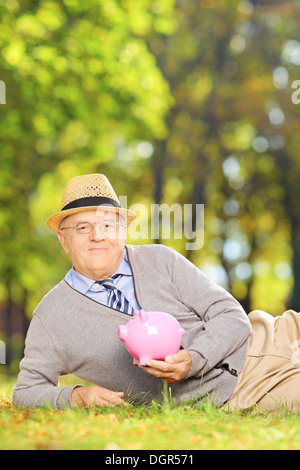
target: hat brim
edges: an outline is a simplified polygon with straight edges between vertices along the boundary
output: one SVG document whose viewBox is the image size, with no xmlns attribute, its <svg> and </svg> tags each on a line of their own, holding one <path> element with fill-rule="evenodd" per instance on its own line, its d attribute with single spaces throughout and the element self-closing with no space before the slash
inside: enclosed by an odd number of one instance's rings
<svg viewBox="0 0 300 470">
<path fill-rule="evenodd" d="M 49 229 L 57 233 L 59 231 L 61 222 L 67 217 L 74 214 L 87 211 L 96 211 L 98 210 L 111 212 L 116 213 L 121 215 L 125 221 L 127 225 L 130 225 L 137 216 L 135 212 L 122 208 L 115 207 L 109 206 L 101 205 L 99 206 L 95 206 L 79 207 L 66 210 L 51 215 L 47 221 L 47 225 Z"/>
</svg>

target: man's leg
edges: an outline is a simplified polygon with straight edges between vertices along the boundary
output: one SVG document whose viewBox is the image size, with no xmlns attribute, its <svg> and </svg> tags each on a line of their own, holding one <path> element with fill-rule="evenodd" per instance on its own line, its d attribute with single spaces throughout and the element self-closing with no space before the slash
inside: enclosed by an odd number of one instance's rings
<svg viewBox="0 0 300 470">
<path fill-rule="evenodd" d="M 265 411 L 274 411 L 286 408 L 291 411 L 295 412 L 300 410 L 300 368 L 299 372 L 292 375 L 292 376 L 285 379 L 275 387 L 257 403 L 258 410 Z"/>
<path fill-rule="evenodd" d="M 262 311 L 251 312 L 249 316 L 252 326 L 252 331 L 249 341 L 246 360 L 243 370 L 239 375 L 239 379 L 236 388 L 223 408 L 247 410 L 256 404 L 259 410 L 275 410 L 283 406 L 293 409 L 300 409 L 300 314 L 291 310 L 276 318 Z"/>
</svg>

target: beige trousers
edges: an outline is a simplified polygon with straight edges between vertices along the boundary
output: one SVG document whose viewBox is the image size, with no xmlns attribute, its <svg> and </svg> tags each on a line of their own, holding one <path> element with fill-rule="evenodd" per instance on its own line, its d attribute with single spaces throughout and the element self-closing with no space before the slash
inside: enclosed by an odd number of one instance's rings
<svg viewBox="0 0 300 470">
<path fill-rule="evenodd" d="M 280 316 L 274 317 L 262 311 L 254 311 L 249 314 L 252 330 L 249 340 L 245 365 L 239 376 L 237 386 L 224 408 L 247 410 L 256 404 L 258 410 L 265 410 L 274 411 L 279 409 L 283 406 L 295 411 L 300 410 L 300 314 L 290 310 Z"/>
</svg>

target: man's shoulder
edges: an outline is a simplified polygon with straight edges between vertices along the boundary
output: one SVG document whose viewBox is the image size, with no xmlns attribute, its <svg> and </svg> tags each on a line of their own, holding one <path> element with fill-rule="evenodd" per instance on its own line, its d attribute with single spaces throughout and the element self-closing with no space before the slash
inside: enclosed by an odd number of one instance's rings
<svg viewBox="0 0 300 470">
<path fill-rule="evenodd" d="M 147 244 L 143 245 L 126 245 L 126 246 L 128 250 L 131 254 L 139 256 L 163 256 L 161 255 L 171 256 L 176 255 L 177 252 L 173 249 L 164 245 L 160 244 Z"/>
<path fill-rule="evenodd" d="M 129 260 L 135 261 L 135 265 L 141 268 L 145 267 L 147 265 L 152 269 L 163 270 L 163 271 L 167 270 L 168 272 L 172 271 L 179 261 L 187 262 L 187 260 L 174 249 L 161 244 L 149 244 L 145 245 L 128 245 L 128 250 Z"/>
<path fill-rule="evenodd" d="M 163 263 L 168 266 L 173 265 L 177 263 L 190 263 L 184 256 L 174 249 L 165 245 L 161 244 L 147 244 L 145 245 L 127 245 L 129 256 L 135 257 L 137 259 L 147 260 L 151 261 L 156 264 L 159 263 Z"/>
<path fill-rule="evenodd" d="M 52 315 L 63 308 L 66 302 L 68 303 L 72 302 L 72 297 L 73 289 L 69 286 L 65 280 L 62 280 L 49 291 L 46 293 L 37 306 L 34 313 L 40 316 L 43 316 L 51 312 Z"/>
</svg>

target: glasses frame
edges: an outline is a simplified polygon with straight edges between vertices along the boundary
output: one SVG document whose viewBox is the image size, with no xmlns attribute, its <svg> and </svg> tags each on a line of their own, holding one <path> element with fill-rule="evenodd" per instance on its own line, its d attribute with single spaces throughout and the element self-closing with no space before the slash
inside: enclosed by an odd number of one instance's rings
<svg viewBox="0 0 300 470">
<path fill-rule="evenodd" d="M 66 229 L 71 229 L 75 230 L 76 234 L 82 235 L 86 235 L 92 233 L 94 229 L 95 226 L 98 225 L 102 233 L 116 233 L 120 227 L 126 227 L 126 226 L 125 222 L 121 223 L 113 220 L 113 221 L 106 219 L 103 220 L 98 222 L 94 222 L 82 221 L 75 223 L 73 226 L 69 227 L 64 227 L 60 229 L 62 231 Z M 76 231 L 77 226 L 82 224 L 87 224 L 91 226 L 91 228 L 89 232 L 81 233 Z M 116 224 L 116 228 L 115 230 L 107 231 L 103 230 L 103 224 L 107 223 L 108 222 L 112 222 Z"/>
</svg>

